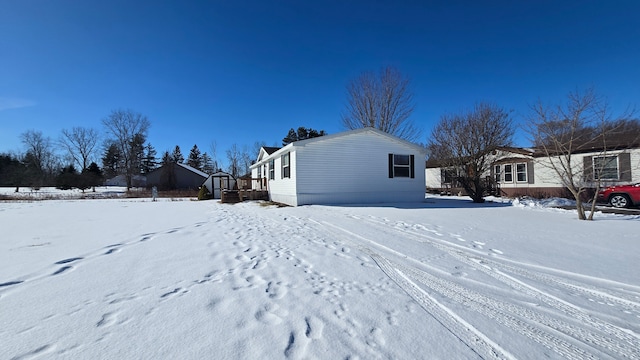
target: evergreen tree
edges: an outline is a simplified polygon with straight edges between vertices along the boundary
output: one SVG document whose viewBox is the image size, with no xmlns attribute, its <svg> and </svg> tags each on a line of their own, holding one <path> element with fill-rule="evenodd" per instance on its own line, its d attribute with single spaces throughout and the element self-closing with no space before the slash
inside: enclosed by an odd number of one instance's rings
<svg viewBox="0 0 640 360">
<path fill-rule="evenodd" d="M 299 141 L 303 140 L 327 135 L 327 133 L 323 130 L 316 130 L 311 128 L 299 127 L 296 132 L 292 127 L 289 131 L 287 135 L 283 140 L 282 144 L 284 146 L 292 142 Z"/>
<path fill-rule="evenodd" d="M 202 170 L 203 164 L 203 159 L 199 149 L 195 143 L 193 147 L 190 151 L 186 164 L 199 170 Z"/>
<path fill-rule="evenodd" d="M 185 159 L 181 152 L 180 148 L 177 144 L 172 154 L 172 158 L 174 162 L 179 163 L 183 163 Z"/>
<path fill-rule="evenodd" d="M 288 144 L 293 142 L 298 141 L 298 136 L 296 132 L 293 128 L 291 128 L 288 133 L 286 137 L 282 139 L 282 145 L 284 146 Z"/>
<path fill-rule="evenodd" d="M 172 156 L 169 152 L 170 151 L 165 151 L 165 152 L 163 155 L 161 162 L 161 166 L 164 166 L 175 162 Z"/>
<path fill-rule="evenodd" d="M 92 162 L 86 169 L 82 171 L 81 175 L 82 179 L 81 184 L 87 187 L 81 188 L 83 190 L 92 186 L 95 193 L 95 186 L 101 185 L 103 181 L 103 175 L 102 171 L 95 162 Z"/>
<path fill-rule="evenodd" d="M 80 181 L 79 175 L 73 165 L 68 166 L 63 168 L 56 178 L 56 188 L 63 190 L 68 190 L 79 186 Z"/>
<path fill-rule="evenodd" d="M 142 164 L 142 171 L 146 174 L 156 169 L 158 164 L 156 157 L 157 153 L 155 149 L 150 143 L 145 144 L 145 153 L 144 158 Z"/>
<path fill-rule="evenodd" d="M 214 165 L 212 158 L 205 152 L 202 156 L 203 163 L 202 168 L 203 171 L 208 174 L 212 174 L 216 172 L 217 170 Z"/>
<path fill-rule="evenodd" d="M 131 168 L 129 173 L 132 175 L 138 175 L 143 173 L 143 163 L 145 156 L 145 147 L 146 137 L 141 133 L 135 134 L 130 142 L 130 153 L 131 155 L 130 160 L 130 164 Z"/>
<path fill-rule="evenodd" d="M 102 162 L 104 171 L 104 175 L 108 178 L 112 178 L 118 174 L 123 165 L 122 155 L 117 144 L 111 143 L 105 150 L 102 158 Z"/>
</svg>

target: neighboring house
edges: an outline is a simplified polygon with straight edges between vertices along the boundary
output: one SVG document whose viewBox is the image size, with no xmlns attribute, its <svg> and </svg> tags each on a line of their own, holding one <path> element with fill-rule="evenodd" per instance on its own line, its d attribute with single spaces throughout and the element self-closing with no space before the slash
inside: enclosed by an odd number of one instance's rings
<svg viewBox="0 0 640 360">
<path fill-rule="evenodd" d="M 549 158 L 541 150 L 518 148 L 501 148 L 493 154 L 490 171 L 485 174 L 487 180 L 496 185 L 502 195 L 510 197 L 522 196 L 543 197 L 568 195 L 562 180 L 552 166 Z M 575 152 L 571 158 L 574 171 L 581 179 L 587 187 L 595 188 L 595 181 L 600 180 L 603 186 L 640 182 L 640 146 L 628 146 L 627 148 L 615 147 L 610 150 L 587 149 Z M 425 172 L 427 189 L 438 191 L 460 191 L 456 188 L 455 176 L 434 162 L 428 160 Z M 594 173 L 594 169 L 601 170 Z"/>
<path fill-rule="evenodd" d="M 169 163 L 171 164 L 166 164 L 154 170 L 146 175 L 147 181 L 147 187 L 155 186 L 162 190 L 175 189 L 198 189 L 203 183 L 207 179 L 208 175 L 202 171 L 185 164 L 179 163 Z"/>
<path fill-rule="evenodd" d="M 363 128 L 304 140 L 291 143 L 279 149 L 269 148 L 262 148 L 255 163 L 251 167 L 254 189 L 268 189 L 269 196 L 272 201 L 294 206 L 310 204 L 379 203 L 424 201 L 425 189 L 423 166 L 426 155 L 426 149 L 374 128 Z"/>
<path fill-rule="evenodd" d="M 222 190 L 228 190 L 237 189 L 237 181 L 233 175 L 225 172 L 220 171 L 208 176 L 202 185 L 205 185 L 209 191 L 213 196 L 214 199 L 220 199 Z"/>
</svg>

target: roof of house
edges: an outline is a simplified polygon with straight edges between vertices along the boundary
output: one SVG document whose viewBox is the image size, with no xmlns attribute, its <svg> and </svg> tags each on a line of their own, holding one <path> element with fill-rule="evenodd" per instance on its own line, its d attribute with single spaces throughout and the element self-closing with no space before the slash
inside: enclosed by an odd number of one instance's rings
<svg viewBox="0 0 640 360">
<path fill-rule="evenodd" d="M 305 146 L 312 143 L 329 140 L 361 133 L 372 133 L 392 140 L 401 143 L 406 146 L 411 147 L 426 154 L 426 149 L 418 145 L 372 127 L 367 127 L 345 131 L 333 134 L 316 137 L 297 141 L 288 144 L 280 148 L 270 148 L 277 150 L 268 154 L 270 157 L 275 154 L 287 151 L 292 148 L 297 147 Z M 260 162 L 257 162 L 250 167 L 255 167 Z M 264 146 L 262 149 L 268 150 Z"/>
<path fill-rule="evenodd" d="M 280 147 L 262 147 L 265 151 L 266 153 L 270 155 L 280 149 Z"/>
<path fill-rule="evenodd" d="M 206 173 L 202 171 L 188 165 L 180 163 L 176 163 L 176 165 L 178 165 L 192 172 L 205 178 L 207 178 L 209 175 Z"/>
</svg>

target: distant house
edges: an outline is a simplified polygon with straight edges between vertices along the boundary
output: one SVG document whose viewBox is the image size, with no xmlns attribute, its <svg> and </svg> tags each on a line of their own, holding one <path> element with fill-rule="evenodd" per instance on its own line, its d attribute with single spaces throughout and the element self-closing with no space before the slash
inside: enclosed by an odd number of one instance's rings
<svg viewBox="0 0 640 360">
<path fill-rule="evenodd" d="M 224 172 L 220 171 L 215 173 L 208 176 L 204 182 L 203 185 L 207 186 L 207 188 L 212 195 L 214 199 L 221 199 L 221 192 L 224 190 L 228 190 L 237 189 L 237 181 L 235 177 L 231 174 Z"/>
<path fill-rule="evenodd" d="M 147 180 L 146 182 L 148 187 L 155 186 L 162 190 L 175 189 L 198 189 L 203 183 L 207 179 L 208 175 L 202 171 L 185 164 L 179 163 L 171 163 L 162 166 L 159 168 L 154 170 L 146 175 Z"/>
<path fill-rule="evenodd" d="M 504 147 L 492 153 L 491 168 L 485 175 L 486 179 L 497 187 L 502 195 L 510 197 L 523 196 L 543 197 L 568 195 L 557 172 L 552 167 L 548 156 L 540 149 L 510 148 Z M 606 150 L 595 147 L 585 148 L 574 152 L 571 158 L 574 171 L 580 176 L 586 187 L 595 187 L 595 181 L 600 180 L 602 185 L 626 184 L 640 182 L 640 145 L 609 146 Z M 436 162 L 428 161 L 425 172 L 425 176 L 427 189 L 439 191 L 461 191 L 455 182 L 455 174 L 451 174 L 447 168 L 442 167 Z"/>
<path fill-rule="evenodd" d="M 423 167 L 427 152 L 424 148 L 373 128 L 363 128 L 304 140 L 291 143 L 281 148 L 262 148 L 255 163 L 251 167 L 254 189 L 267 189 L 272 201 L 294 206 L 310 204 L 379 203 L 424 201 L 425 189 L 425 181 Z"/>
</svg>

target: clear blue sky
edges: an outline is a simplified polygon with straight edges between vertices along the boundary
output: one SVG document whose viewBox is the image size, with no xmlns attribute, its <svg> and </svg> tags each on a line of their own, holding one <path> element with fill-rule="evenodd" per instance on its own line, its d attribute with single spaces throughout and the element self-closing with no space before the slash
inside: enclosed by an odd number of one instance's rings
<svg viewBox="0 0 640 360">
<path fill-rule="evenodd" d="M 617 110 L 640 103 L 640 1 L 354 1 L 247 1 L 0 0 L 0 151 L 23 151 L 18 135 L 33 128 L 56 140 L 62 129 L 77 126 L 101 128 L 101 120 L 116 108 L 131 109 L 147 116 L 151 122 L 149 140 L 160 153 L 179 145 L 185 155 L 195 143 L 203 151 L 210 151 L 210 144 L 215 140 L 220 161 L 231 144 L 252 146 L 258 140 L 274 146 L 285 136 L 289 128 L 304 126 L 335 133 L 343 130 L 339 116 L 345 105 L 345 84 L 362 72 L 392 65 L 411 78 L 416 104 L 413 120 L 424 129 L 424 141 L 441 115 L 466 109 L 479 101 L 490 101 L 513 111 L 518 122 L 535 100 L 561 102 L 569 91 L 593 86 Z M 523 136 L 518 136 L 517 145 L 529 145 Z"/>
</svg>

